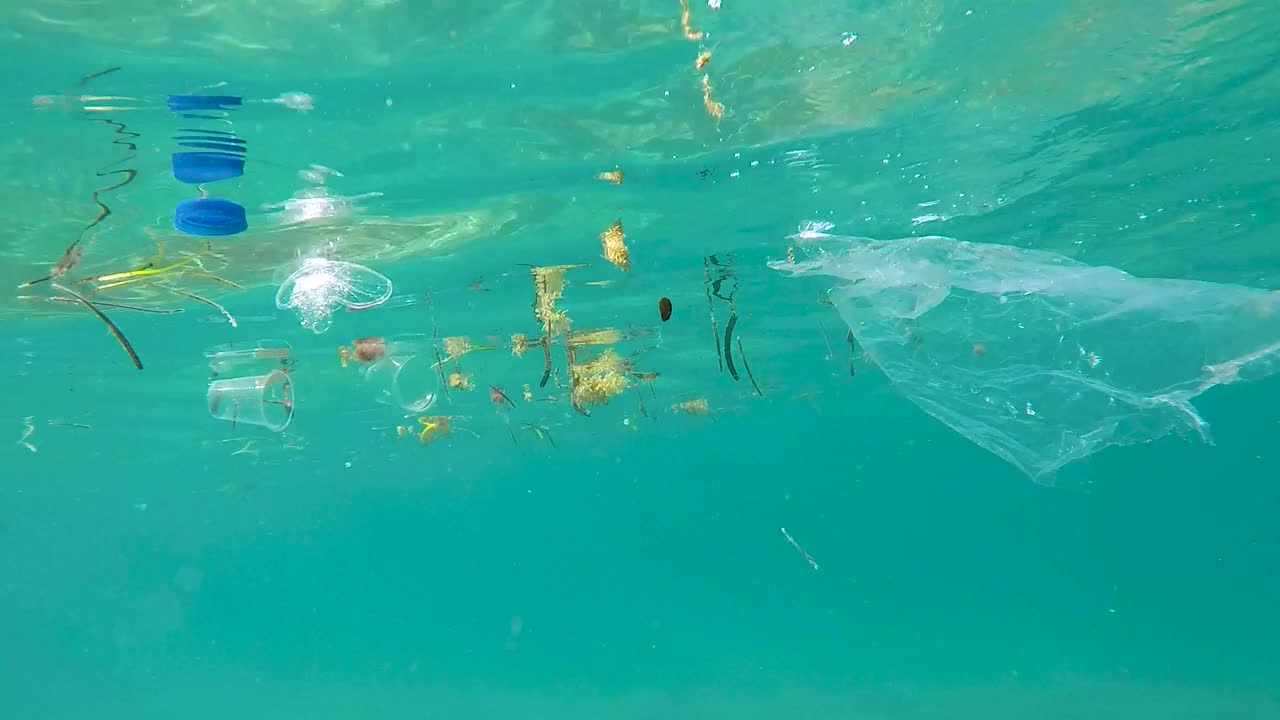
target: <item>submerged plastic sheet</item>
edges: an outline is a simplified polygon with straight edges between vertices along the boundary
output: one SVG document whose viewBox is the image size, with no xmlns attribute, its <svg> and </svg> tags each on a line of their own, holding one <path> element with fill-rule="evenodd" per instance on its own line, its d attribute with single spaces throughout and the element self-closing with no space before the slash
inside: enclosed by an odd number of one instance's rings
<svg viewBox="0 0 1280 720">
<path fill-rule="evenodd" d="M 1146 442 L 1173 432 L 1191 431 L 1209 443 L 1208 427 L 1190 401 L 1214 385 L 1261 379 L 1280 371 L 1280 294 L 1241 286 L 1181 280 L 1137 278 L 1115 268 L 1090 266 L 1053 253 L 934 237 L 881 241 L 803 233 L 794 239 L 822 247 L 815 259 L 799 263 L 771 262 L 773 268 L 797 275 L 826 275 L 840 280 L 830 297 L 862 348 L 906 397 L 973 442 L 1012 463 L 1037 481 L 1049 484 L 1060 467 L 1109 446 Z"/>
<path fill-rule="evenodd" d="M 331 315 L 334 309 L 345 306 L 348 310 L 366 310 L 380 305 L 389 299 L 393 290 L 392 281 L 377 272 L 358 264 L 317 258 L 309 258 L 281 284 L 276 297 L 276 306 L 281 309 L 293 309 L 298 313 L 301 325 L 319 334 L 328 330 L 332 323 Z"/>
</svg>

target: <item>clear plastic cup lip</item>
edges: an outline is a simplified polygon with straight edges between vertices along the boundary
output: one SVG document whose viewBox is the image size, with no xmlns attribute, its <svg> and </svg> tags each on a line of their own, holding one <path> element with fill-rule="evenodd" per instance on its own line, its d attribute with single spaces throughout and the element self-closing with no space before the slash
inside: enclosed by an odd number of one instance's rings
<svg viewBox="0 0 1280 720">
<path fill-rule="evenodd" d="M 292 381 L 287 372 L 278 369 L 262 375 L 226 378 L 215 380 L 208 385 L 207 397 L 210 415 L 216 419 L 230 422 L 257 425 L 276 432 L 284 430 L 292 421 L 294 407 Z"/>
<path fill-rule="evenodd" d="M 250 344 L 230 343 L 215 346 L 207 349 L 204 354 L 213 375 L 223 374 L 237 368 L 256 363 L 283 363 L 289 359 L 292 351 L 291 344 L 284 340 L 265 339 Z"/>
</svg>

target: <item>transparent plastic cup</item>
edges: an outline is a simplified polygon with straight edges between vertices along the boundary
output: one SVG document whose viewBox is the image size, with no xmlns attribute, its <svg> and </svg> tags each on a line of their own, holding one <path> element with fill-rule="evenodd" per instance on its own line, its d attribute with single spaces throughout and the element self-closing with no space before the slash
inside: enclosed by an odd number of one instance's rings
<svg viewBox="0 0 1280 720">
<path fill-rule="evenodd" d="M 243 423 L 261 426 L 274 431 L 281 431 L 290 424 L 293 414 L 293 399 L 292 384 L 287 372 L 276 370 L 264 375 L 221 379 L 210 382 L 207 395 L 210 415 L 216 419 L 237 423 Z"/>
<path fill-rule="evenodd" d="M 211 373 L 216 376 L 255 366 L 251 370 L 266 371 L 270 365 L 283 366 L 290 361 L 291 346 L 288 342 L 281 340 L 260 340 L 252 344 L 227 344 L 215 346 L 205 351 L 205 356 L 210 366 Z"/>
<path fill-rule="evenodd" d="M 396 406 L 410 412 L 424 412 L 436 402 L 440 388 L 440 374 L 431 357 L 423 354 L 387 356 L 371 364 L 364 373 L 365 381 L 375 388 L 379 401 Z"/>
</svg>

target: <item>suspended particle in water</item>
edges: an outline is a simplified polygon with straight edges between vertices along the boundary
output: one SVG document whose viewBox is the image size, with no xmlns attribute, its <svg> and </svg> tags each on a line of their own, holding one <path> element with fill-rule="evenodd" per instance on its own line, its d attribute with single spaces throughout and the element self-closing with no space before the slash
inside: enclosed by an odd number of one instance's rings
<svg viewBox="0 0 1280 720">
<path fill-rule="evenodd" d="M 313 102 L 312 98 L 309 94 L 300 92 L 285 92 L 276 98 L 265 102 L 276 103 L 300 112 L 310 112 L 313 108 Z"/>
</svg>

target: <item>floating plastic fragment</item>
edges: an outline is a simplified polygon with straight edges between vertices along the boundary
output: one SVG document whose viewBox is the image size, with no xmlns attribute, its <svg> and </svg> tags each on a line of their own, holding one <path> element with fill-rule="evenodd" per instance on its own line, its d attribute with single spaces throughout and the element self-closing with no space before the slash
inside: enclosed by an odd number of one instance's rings
<svg viewBox="0 0 1280 720">
<path fill-rule="evenodd" d="M 276 306 L 281 309 L 293 309 L 298 313 L 301 325 L 320 335 L 331 327 L 333 310 L 340 307 L 356 310 L 370 309 L 388 301 L 394 288 L 388 278 L 366 267 L 352 263 L 309 257 L 301 267 L 289 276 L 281 285 L 276 296 Z"/>
<path fill-rule="evenodd" d="M 284 224 L 292 224 L 321 219 L 330 219 L 357 215 L 365 210 L 357 203 L 364 200 L 381 197 L 382 193 L 377 191 L 351 196 L 344 196 L 331 193 L 325 186 L 299 190 L 294 196 L 279 203 L 263 204 L 262 210 L 283 210 L 277 215 Z"/>
<path fill-rule="evenodd" d="M 204 237 L 217 237 L 237 234 L 246 230 L 248 226 L 245 208 L 236 203 L 228 200 L 216 198 L 198 198 L 181 201 L 175 209 L 173 228 L 186 234 Z"/>
<path fill-rule="evenodd" d="M 328 176 L 343 177 L 343 174 L 337 170 L 313 163 L 308 168 L 300 169 L 297 174 L 299 178 L 305 181 L 320 185 L 325 184 Z"/>
<path fill-rule="evenodd" d="M 769 263 L 772 268 L 796 275 L 824 275 L 842 281 L 829 296 L 866 355 L 883 370 L 898 390 L 931 415 L 1040 482 L 1050 483 L 1059 468 L 1107 447 L 1152 441 L 1172 432 L 1192 432 L 1209 443 L 1208 427 L 1191 401 L 1213 386 L 1262 379 L 1280 371 L 1280 293 L 1234 285 L 1171 279 L 1141 279 L 1114 268 L 1090 266 L 1057 254 L 1000 245 L 972 243 L 936 236 L 887 241 L 832 236 L 811 230 L 792 237 L 823 248 L 813 261 Z"/>
<path fill-rule="evenodd" d="M 240 107 L 243 103 L 243 98 L 238 96 L 204 95 L 168 95 L 167 100 L 168 108 L 174 112 L 181 112 L 211 110 L 224 110 L 229 107 Z"/>
<path fill-rule="evenodd" d="M 192 184 L 201 184 L 225 180 L 243 175 L 245 162 L 243 155 L 224 152 L 200 151 L 178 152 L 172 154 L 171 163 L 174 177 L 181 182 Z"/>
<path fill-rule="evenodd" d="M 263 375 L 222 379 L 209 383 L 207 396 L 210 415 L 216 419 L 237 423 L 243 423 L 261 426 L 274 431 L 281 431 L 289 425 L 293 416 L 293 394 L 291 381 L 288 373 L 282 370 L 275 370 Z"/>
</svg>

